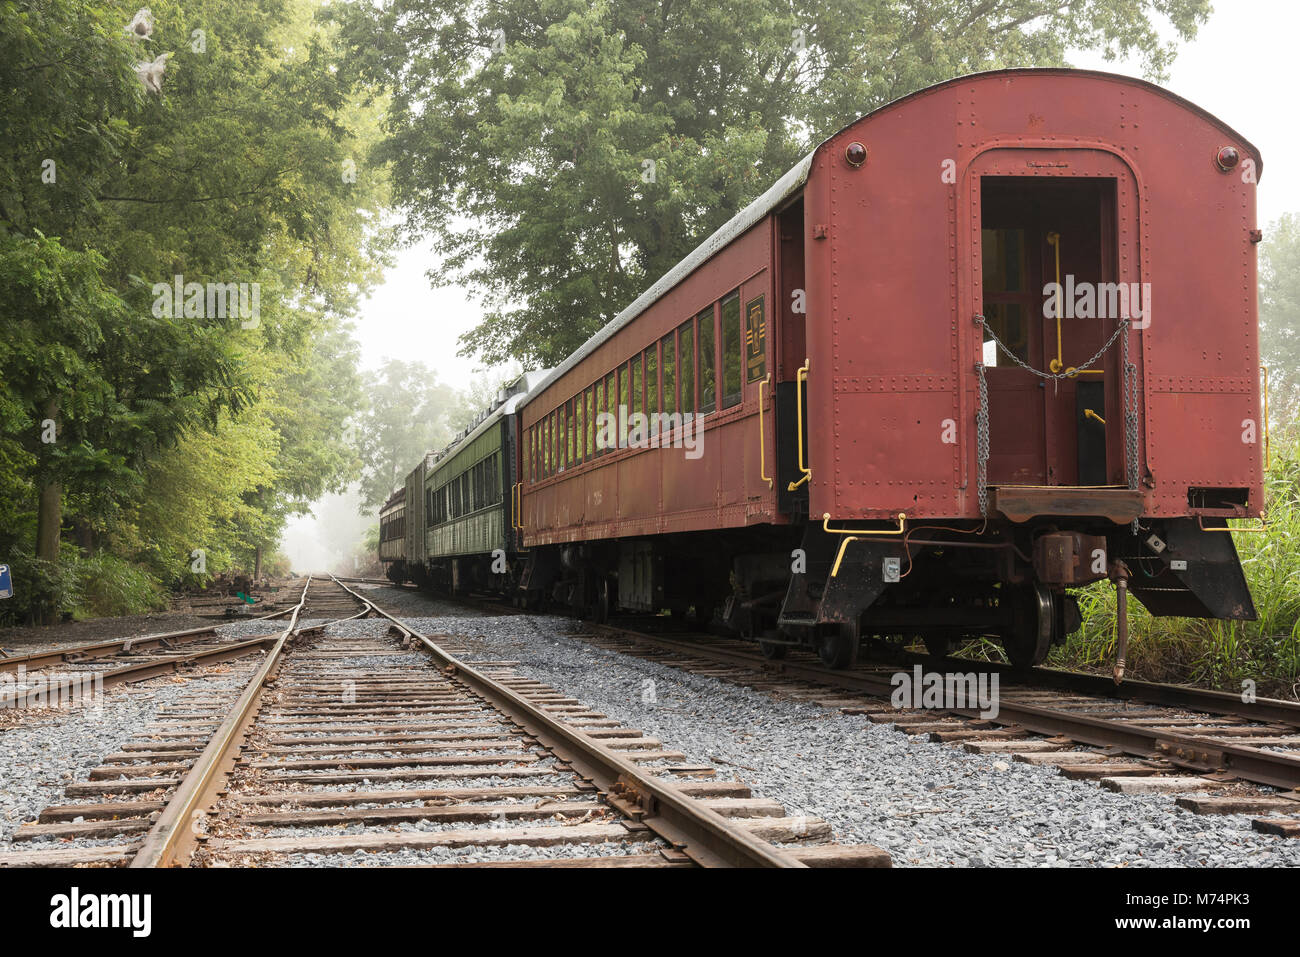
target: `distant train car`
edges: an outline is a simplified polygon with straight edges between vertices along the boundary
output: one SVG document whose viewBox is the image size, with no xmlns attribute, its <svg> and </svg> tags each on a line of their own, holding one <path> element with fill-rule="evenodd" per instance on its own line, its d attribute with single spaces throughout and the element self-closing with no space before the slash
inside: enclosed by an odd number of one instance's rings
<svg viewBox="0 0 1300 957">
<path fill-rule="evenodd" d="M 1225 519 L 1262 515 L 1264 418 L 1259 381 L 1255 191 L 1262 164 L 1258 151 L 1224 123 L 1159 87 L 1127 77 L 1055 69 L 998 71 L 946 82 L 882 107 L 832 136 L 662 278 L 520 400 L 515 489 L 527 563 L 519 587 L 529 598 L 604 617 L 617 609 L 714 613 L 777 657 L 793 644 L 813 647 L 834 667 L 852 662 L 861 635 L 918 636 L 940 652 L 960 638 L 987 636 L 1001 641 L 1013 663 L 1033 665 L 1080 623 L 1069 588 L 1108 578 L 1123 582 L 1153 614 L 1248 620 L 1256 614 Z M 478 556 L 498 539 L 486 534 L 457 547 Z"/>
<path fill-rule="evenodd" d="M 404 502 L 404 530 L 401 548 L 401 578 L 446 593 L 491 592 L 514 595 L 522 568 L 516 503 L 510 494 L 516 488 L 517 434 L 516 408 L 529 389 L 547 375 L 544 371 L 523 374 L 499 392 L 493 405 L 442 451 L 426 455 L 389 502 Z M 381 533 L 381 561 L 386 552 Z"/>
<path fill-rule="evenodd" d="M 387 577 L 394 582 L 406 581 L 408 575 L 405 544 L 406 524 L 405 488 L 400 488 L 393 492 L 381 508 L 379 516 L 380 526 L 378 557 Z"/>
</svg>

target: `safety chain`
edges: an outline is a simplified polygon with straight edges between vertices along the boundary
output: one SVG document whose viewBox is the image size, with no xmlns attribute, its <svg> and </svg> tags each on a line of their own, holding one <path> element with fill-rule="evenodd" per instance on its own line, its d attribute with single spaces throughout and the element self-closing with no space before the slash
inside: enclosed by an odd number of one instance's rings
<svg viewBox="0 0 1300 957">
<path fill-rule="evenodd" d="M 1102 347 L 1082 365 L 1057 373 L 1045 372 L 1035 368 L 1020 359 L 995 335 L 983 314 L 975 314 L 974 318 L 1000 351 L 1021 368 L 1043 379 L 1056 381 L 1073 378 L 1098 362 L 1122 334 L 1123 398 L 1124 404 L 1126 476 L 1128 488 L 1135 491 L 1138 487 L 1138 424 L 1136 367 L 1130 362 L 1129 339 L 1130 319 L 1124 318 L 1119 321 L 1115 330 Z M 987 465 L 990 451 L 988 397 L 986 366 L 982 363 L 976 363 L 979 384 L 980 406 L 977 412 L 977 492 L 981 515 L 988 516 Z M 1138 522 L 1134 519 L 1133 530 L 1136 535 Z"/>
<path fill-rule="evenodd" d="M 976 369 L 978 373 L 980 405 L 977 414 L 977 488 L 978 502 L 981 514 L 987 519 L 988 512 L 987 467 L 990 449 L 989 426 L 989 398 L 984 363 L 976 363 Z"/>
<path fill-rule="evenodd" d="M 1126 472 L 1127 487 L 1131 490 L 1137 490 L 1139 474 L 1138 458 L 1139 422 L 1136 367 L 1130 361 L 1130 338 L 1128 334 L 1129 321 L 1125 319 L 1122 324 L 1125 331 L 1122 348 L 1125 438 Z M 1136 517 L 1131 524 L 1132 533 L 1136 536 L 1139 531 L 1139 521 Z"/>
</svg>

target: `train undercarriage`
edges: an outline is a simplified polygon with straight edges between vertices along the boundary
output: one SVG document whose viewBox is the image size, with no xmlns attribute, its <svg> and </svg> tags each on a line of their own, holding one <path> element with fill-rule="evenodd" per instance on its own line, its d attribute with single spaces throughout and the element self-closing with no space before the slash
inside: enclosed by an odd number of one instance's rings
<svg viewBox="0 0 1300 957">
<path fill-rule="evenodd" d="M 850 667 L 864 639 L 920 640 L 932 654 L 946 654 L 966 639 L 987 639 L 999 644 L 1014 667 L 1035 666 L 1082 624 L 1078 601 L 1071 591 L 1099 581 L 1118 581 L 1154 615 L 1253 620 L 1256 613 L 1229 533 L 1203 531 L 1190 518 L 1148 522 L 1138 533 L 1105 520 L 987 524 L 957 522 L 943 529 L 920 526 L 889 538 L 865 528 L 852 535 L 815 524 L 536 547 L 530 550 L 514 591 L 521 606 L 569 613 L 603 622 L 616 613 L 670 614 L 754 640 L 768 657 L 781 658 L 792 646 L 813 649 L 829 667 Z"/>
</svg>

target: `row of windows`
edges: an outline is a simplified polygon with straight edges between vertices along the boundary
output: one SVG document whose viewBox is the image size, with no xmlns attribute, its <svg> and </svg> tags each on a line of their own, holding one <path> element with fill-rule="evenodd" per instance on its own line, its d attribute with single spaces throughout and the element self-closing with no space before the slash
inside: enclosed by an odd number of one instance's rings
<svg viewBox="0 0 1300 957">
<path fill-rule="evenodd" d="M 404 537 L 405 533 L 405 513 L 391 516 L 386 519 L 381 520 L 380 541 L 388 541 Z"/>
<path fill-rule="evenodd" d="M 744 382 L 758 381 L 766 375 L 766 330 L 762 295 L 748 302 L 742 316 L 740 290 L 735 290 L 587 387 L 529 429 L 525 444 L 525 471 L 530 482 L 540 481 L 626 445 L 626 435 L 618 435 L 614 426 L 621 406 L 627 419 L 637 414 L 665 416 L 712 413 L 719 407 L 717 396 L 721 392 L 720 408 L 727 409 L 742 402 Z"/>
<path fill-rule="evenodd" d="M 432 527 L 501 502 L 501 486 L 499 464 L 499 453 L 495 452 L 436 489 L 426 488 L 426 507 L 427 525 Z"/>
</svg>

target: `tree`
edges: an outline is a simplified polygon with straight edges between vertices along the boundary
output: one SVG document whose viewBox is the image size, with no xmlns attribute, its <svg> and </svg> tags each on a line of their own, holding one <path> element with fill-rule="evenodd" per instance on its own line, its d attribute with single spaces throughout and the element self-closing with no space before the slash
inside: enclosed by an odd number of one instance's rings
<svg viewBox="0 0 1300 957">
<path fill-rule="evenodd" d="M 488 309 L 483 323 L 462 338 L 462 351 L 496 363 L 512 357 L 548 365 L 559 361 L 827 135 L 865 112 L 933 82 L 991 67 L 1062 64 L 1069 48 L 1103 49 L 1108 56 L 1139 54 L 1151 76 L 1160 77 L 1174 50 L 1158 38 L 1152 19 L 1163 14 L 1186 40 L 1209 15 L 1209 0 L 725 0 L 506 0 L 486 5 L 467 0 L 381 0 L 332 7 L 350 52 L 344 71 L 353 79 L 385 86 L 392 93 L 387 134 L 375 161 L 391 164 L 396 201 L 407 211 L 407 236 L 433 235 L 443 261 L 429 276 L 436 283 L 463 283 L 477 289 Z"/>
<path fill-rule="evenodd" d="M 436 375 L 419 362 L 410 363 L 389 359 L 378 373 L 365 373 L 365 391 L 369 398 L 369 408 L 357 424 L 357 448 L 363 464 L 360 483 L 362 506 L 367 513 L 379 508 L 426 452 L 441 448 L 464 422 L 456 414 L 462 409 L 457 394 L 450 386 L 438 382 Z"/>
<path fill-rule="evenodd" d="M 336 54 L 328 26 L 314 22 L 314 0 L 271 0 L 252 6 L 232 0 L 155 0 L 153 35 L 133 38 L 123 29 L 137 6 L 89 0 L 0 1 L 0 138 L 0 320 L 6 332 L 0 344 L 0 545 L 22 548 L 34 539 L 46 560 L 58 556 L 61 530 L 70 522 L 85 549 L 101 538 L 169 579 L 188 569 L 189 551 L 209 543 L 214 561 L 244 562 L 275 541 L 286 516 L 325 489 L 345 485 L 358 466 L 342 429 L 359 401 L 355 348 L 341 324 L 385 264 L 390 234 L 377 217 L 388 196 L 384 170 L 366 167 L 369 144 L 377 136 L 379 108 L 349 94 L 330 65 Z M 228 314 L 200 294 L 197 309 L 157 294 L 181 275 L 185 284 L 243 284 L 260 292 L 260 315 Z M 137 77 L 136 64 L 169 54 L 161 80 L 148 92 Z"/>
<path fill-rule="evenodd" d="M 1260 318 L 1261 356 L 1268 368 L 1275 415 L 1285 423 L 1293 421 L 1300 408 L 1300 217 L 1286 213 L 1266 229 L 1260 257 Z"/>
</svg>

